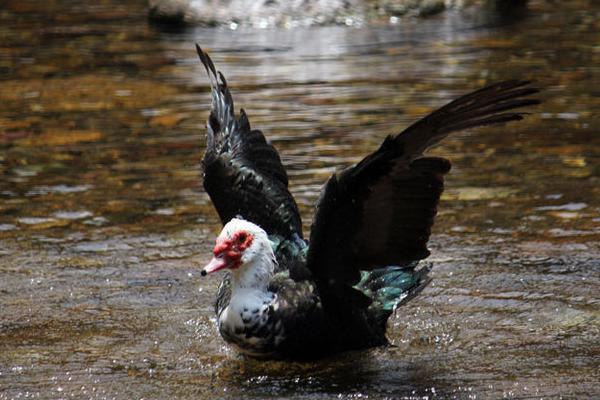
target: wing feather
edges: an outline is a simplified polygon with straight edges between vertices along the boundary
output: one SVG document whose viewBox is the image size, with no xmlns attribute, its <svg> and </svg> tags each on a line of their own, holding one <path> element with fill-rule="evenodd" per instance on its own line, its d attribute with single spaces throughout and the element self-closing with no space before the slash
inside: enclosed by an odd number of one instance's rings
<svg viewBox="0 0 600 400">
<path fill-rule="evenodd" d="M 198 55 L 207 72 L 211 86 L 212 107 L 207 126 L 207 148 L 203 159 L 204 179 L 204 186 L 217 210 L 223 225 L 238 215 L 262 227 L 268 234 L 276 234 L 286 238 L 296 235 L 302 236 L 301 221 L 297 206 L 288 188 L 288 177 L 275 148 L 267 142 L 261 131 L 252 129 L 246 112 L 242 109 L 238 118 L 235 116 L 233 99 L 224 77 L 215 67 L 210 57 L 196 44 Z"/>
<path fill-rule="evenodd" d="M 539 99 L 523 98 L 539 91 L 529 86 L 529 82 L 515 80 L 497 83 L 458 98 L 413 124 L 398 135 L 386 137 L 379 149 L 354 166 L 331 177 L 325 186 L 318 204 L 312 226 L 307 265 L 320 283 L 322 291 L 331 292 L 325 298 L 336 298 L 341 301 L 360 280 L 360 270 L 369 270 L 390 265 L 408 266 L 430 255 L 427 246 L 439 200 L 444 188 L 444 175 L 450 171 L 450 162 L 444 158 L 424 157 L 423 152 L 453 131 L 522 119 L 523 112 L 506 112 L 521 107 L 539 104 Z"/>
</svg>

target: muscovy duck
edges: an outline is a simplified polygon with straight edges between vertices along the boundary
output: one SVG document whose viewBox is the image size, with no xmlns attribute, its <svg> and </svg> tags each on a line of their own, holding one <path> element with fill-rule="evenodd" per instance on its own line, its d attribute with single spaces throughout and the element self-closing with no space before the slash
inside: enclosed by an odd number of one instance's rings
<svg viewBox="0 0 600 400">
<path fill-rule="evenodd" d="M 430 265 L 419 264 L 430 254 L 427 245 L 443 186 L 443 176 L 450 171 L 450 162 L 444 158 L 423 156 L 424 151 L 452 132 L 478 126 L 521 120 L 524 114 L 510 111 L 516 108 L 538 104 L 539 100 L 525 97 L 538 92 L 529 82 L 514 80 L 497 83 L 458 98 L 410 126 L 399 134 L 387 137 L 377 150 L 352 167 L 332 175 L 325 185 L 317 205 L 308 243 L 304 240 L 298 207 L 288 189 L 288 177 L 275 148 L 267 142 L 261 131 L 252 129 L 244 109 L 235 117 L 233 100 L 225 78 L 216 69 L 209 55 L 196 45 L 198 54 L 208 74 L 212 90 L 212 107 L 207 126 L 207 146 L 203 161 L 204 185 L 224 225 L 213 250 L 214 256 L 201 272 L 203 276 L 224 269 L 228 270 L 219 288 L 215 307 L 220 335 L 243 353 L 255 357 L 302 359 L 321 357 L 337 352 L 388 344 L 385 333 L 388 318 L 398 306 L 408 301 L 424 289 L 429 282 Z"/>
</svg>

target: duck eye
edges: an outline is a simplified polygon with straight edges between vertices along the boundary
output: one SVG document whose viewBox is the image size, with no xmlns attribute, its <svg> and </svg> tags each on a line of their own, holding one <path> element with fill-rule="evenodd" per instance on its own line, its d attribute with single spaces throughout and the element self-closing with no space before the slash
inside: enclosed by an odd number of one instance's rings
<svg viewBox="0 0 600 400">
<path fill-rule="evenodd" d="M 238 234 L 237 240 L 239 243 L 243 243 L 246 239 L 247 238 L 247 234 L 244 232 L 242 232 Z"/>
</svg>

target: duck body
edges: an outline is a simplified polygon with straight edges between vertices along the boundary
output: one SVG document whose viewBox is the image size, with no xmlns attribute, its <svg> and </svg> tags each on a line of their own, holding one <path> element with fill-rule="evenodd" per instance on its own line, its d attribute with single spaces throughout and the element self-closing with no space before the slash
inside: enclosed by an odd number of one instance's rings
<svg viewBox="0 0 600 400">
<path fill-rule="evenodd" d="M 245 268 L 231 271 L 225 276 L 219 288 L 215 305 L 219 332 L 224 339 L 235 346 L 240 352 L 254 357 L 267 358 L 311 359 L 346 350 L 376 346 L 386 344 L 385 323 L 374 309 L 361 309 L 324 307 L 318 285 L 306 267 L 307 243 L 301 240 L 289 241 L 269 237 L 260 228 L 246 221 L 235 218 L 224 227 L 224 232 L 249 232 L 254 238 L 254 242 L 268 238 L 270 250 L 260 252 L 261 257 L 248 264 Z M 421 279 L 414 279 L 407 291 L 417 287 Z"/>
<path fill-rule="evenodd" d="M 204 185 L 224 226 L 216 240 L 212 260 L 202 269 L 202 276 L 227 270 L 218 291 L 215 306 L 219 331 L 224 340 L 247 356 L 266 358 L 312 359 L 347 350 L 365 348 L 387 344 L 386 331 L 387 320 L 396 308 L 413 298 L 428 285 L 431 265 L 422 263 L 429 254 L 427 246 L 443 185 L 443 177 L 450 169 L 449 160 L 424 156 L 422 152 L 452 132 L 478 126 L 520 120 L 522 115 L 512 109 L 540 103 L 537 99 L 524 98 L 538 91 L 523 81 L 507 81 L 492 85 L 463 96 L 430 114 L 396 135 L 387 137 L 379 148 L 357 164 L 332 175 L 325 185 L 317 204 L 309 241 L 303 238 L 301 219 L 297 206 L 288 188 L 288 179 L 278 153 L 259 130 L 253 130 L 243 109 L 237 118 L 227 83 L 208 55 L 197 45 L 198 54 L 211 82 L 212 107 L 207 126 L 207 146 L 203 161 Z"/>
</svg>

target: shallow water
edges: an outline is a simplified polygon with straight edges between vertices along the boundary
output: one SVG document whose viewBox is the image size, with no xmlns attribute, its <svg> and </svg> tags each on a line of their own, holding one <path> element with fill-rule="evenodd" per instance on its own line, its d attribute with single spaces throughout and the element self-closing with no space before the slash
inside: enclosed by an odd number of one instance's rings
<svg viewBox="0 0 600 400">
<path fill-rule="evenodd" d="M 447 15 L 423 21 L 400 20 L 399 24 L 358 29 L 338 27 L 290 30 L 194 29 L 175 31 L 147 24 L 144 1 L 127 3 L 108 0 L 87 7 L 75 2 L 11 1 L 0 7 L 0 258 L 0 398 L 118 398 L 457 398 L 599 398 L 599 345 L 600 222 L 598 173 L 600 96 L 599 6 L 590 1 L 573 1 L 563 5 L 531 1 L 529 11 L 510 15 Z M 209 101 L 207 80 L 193 50 L 194 41 L 207 49 L 232 86 L 237 106 L 246 108 L 253 126 L 262 129 L 281 152 L 308 231 L 314 201 L 324 180 L 335 170 L 353 163 L 377 147 L 383 138 L 458 95 L 492 81 L 513 78 L 535 79 L 545 101 L 525 121 L 452 135 L 430 153 L 449 157 L 454 162 L 431 241 L 434 283 L 390 320 L 390 338 L 396 347 L 349 353 L 314 363 L 259 362 L 240 358 L 223 344 L 215 329 L 212 305 L 218 279 L 200 279 L 199 269 L 207 260 L 219 223 L 201 184 L 200 163 Z"/>
</svg>

